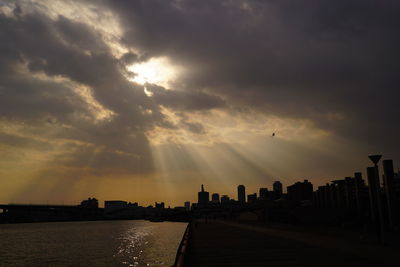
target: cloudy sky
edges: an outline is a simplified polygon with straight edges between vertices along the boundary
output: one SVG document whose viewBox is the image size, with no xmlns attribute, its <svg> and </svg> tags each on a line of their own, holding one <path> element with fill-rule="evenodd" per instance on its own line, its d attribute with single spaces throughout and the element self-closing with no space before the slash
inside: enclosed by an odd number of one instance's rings
<svg viewBox="0 0 400 267">
<path fill-rule="evenodd" d="M 0 0 L 0 203 L 76 203 L 89 196 L 104 200 L 119 199 L 138 202 L 143 205 L 163 200 L 170 206 L 182 205 L 185 200 L 196 201 L 196 193 L 204 182 L 207 190 L 236 197 L 237 184 L 246 184 L 248 193 L 257 191 L 259 187 L 270 187 L 274 180 L 281 180 L 285 187 L 298 180 L 308 179 L 316 186 L 365 170 L 370 164 L 366 155 L 381 152 L 385 157 L 394 159 L 396 169 L 400 158 L 399 122 L 400 46 L 400 3 L 395 0 L 292 1 L 288 0 L 123 0 L 67 1 Z"/>
</svg>

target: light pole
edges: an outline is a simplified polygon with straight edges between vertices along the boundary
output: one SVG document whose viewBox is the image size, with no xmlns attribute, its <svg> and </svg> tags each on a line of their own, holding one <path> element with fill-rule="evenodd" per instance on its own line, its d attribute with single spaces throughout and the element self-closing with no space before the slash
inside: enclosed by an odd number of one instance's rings
<svg viewBox="0 0 400 267">
<path fill-rule="evenodd" d="M 374 178 L 375 184 L 376 185 L 369 185 L 376 189 L 376 202 L 378 215 L 378 219 L 380 235 L 381 242 L 384 243 L 385 240 L 384 235 L 384 225 L 383 214 L 381 196 L 380 184 L 378 163 L 382 156 L 383 155 L 368 155 L 369 159 L 374 163 L 374 169 L 375 169 L 374 173 L 375 179 Z"/>
</svg>

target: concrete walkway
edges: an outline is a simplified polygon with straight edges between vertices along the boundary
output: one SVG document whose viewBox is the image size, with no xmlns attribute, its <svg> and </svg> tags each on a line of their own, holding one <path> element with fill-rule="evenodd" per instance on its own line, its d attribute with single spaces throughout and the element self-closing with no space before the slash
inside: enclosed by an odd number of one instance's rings
<svg viewBox="0 0 400 267">
<path fill-rule="evenodd" d="M 390 249 L 378 247 L 368 247 L 355 244 L 351 244 L 335 239 L 315 236 L 302 233 L 296 233 L 228 222 L 218 221 L 209 221 L 208 223 L 198 222 L 197 227 L 193 227 L 191 244 L 191 248 L 187 258 L 187 266 L 309 266 L 397 266 L 399 255 Z"/>
</svg>

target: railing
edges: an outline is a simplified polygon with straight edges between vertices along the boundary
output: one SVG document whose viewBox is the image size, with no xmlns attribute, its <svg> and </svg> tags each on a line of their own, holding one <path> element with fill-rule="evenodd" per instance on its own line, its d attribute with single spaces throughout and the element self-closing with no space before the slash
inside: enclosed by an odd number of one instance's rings
<svg viewBox="0 0 400 267">
<path fill-rule="evenodd" d="M 189 223 L 186 229 L 182 239 L 178 248 L 175 260 L 173 267 L 184 267 L 185 257 L 186 256 L 189 244 L 190 231 L 191 227 L 191 223 Z"/>
</svg>

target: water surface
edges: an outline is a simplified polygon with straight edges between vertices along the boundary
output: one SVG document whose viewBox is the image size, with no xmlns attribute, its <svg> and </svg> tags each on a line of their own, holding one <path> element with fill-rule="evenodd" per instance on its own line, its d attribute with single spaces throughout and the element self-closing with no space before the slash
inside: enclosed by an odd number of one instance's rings
<svg viewBox="0 0 400 267">
<path fill-rule="evenodd" d="M 154 223 L 146 221 L 130 221 L 102 221 L 80 222 L 35 223 L 27 224 L 8 224 L 0 225 L 0 266 L 86 266 L 171 266 L 175 258 L 176 251 L 187 224 L 168 222 Z"/>
</svg>

